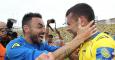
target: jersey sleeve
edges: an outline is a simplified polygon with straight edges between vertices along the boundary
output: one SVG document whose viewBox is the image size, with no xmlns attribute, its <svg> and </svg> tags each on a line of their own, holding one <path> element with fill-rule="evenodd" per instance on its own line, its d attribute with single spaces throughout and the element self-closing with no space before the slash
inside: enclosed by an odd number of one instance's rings
<svg viewBox="0 0 115 60">
<path fill-rule="evenodd" d="M 111 60 L 113 57 L 112 52 L 114 52 L 114 49 L 113 48 L 105 47 L 100 47 L 102 48 L 98 48 L 96 51 L 96 60 Z"/>
<path fill-rule="evenodd" d="M 44 43 L 45 49 L 50 52 L 53 52 L 59 48 L 61 47 L 59 46 L 52 46 L 47 44 L 49 43 Z"/>
<path fill-rule="evenodd" d="M 12 48 L 7 48 L 6 55 L 5 59 L 6 58 L 8 58 L 4 60 L 10 59 L 8 60 L 34 60 L 43 53 L 47 52 L 48 51 L 43 51 L 35 49 L 31 49 L 21 46 L 17 45 L 19 46 Z"/>
</svg>

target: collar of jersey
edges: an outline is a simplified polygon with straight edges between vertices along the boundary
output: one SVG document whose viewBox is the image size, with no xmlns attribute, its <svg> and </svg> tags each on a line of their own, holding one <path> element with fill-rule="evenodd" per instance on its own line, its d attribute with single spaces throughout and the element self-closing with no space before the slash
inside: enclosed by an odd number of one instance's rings
<svg viewBox="0 0 115 60">
<path fill-rule="evenodd" d="M 101 33 L 99 32 L 97 32 L 93 35 L 92 35 L 90 39 L 92 40 L 94 38 L 99 34 Z"/>
</svg>

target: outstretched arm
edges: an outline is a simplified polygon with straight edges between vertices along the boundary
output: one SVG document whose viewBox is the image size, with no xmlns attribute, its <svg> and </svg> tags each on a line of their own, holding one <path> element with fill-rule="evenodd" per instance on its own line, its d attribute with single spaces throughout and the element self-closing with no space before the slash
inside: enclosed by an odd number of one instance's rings
<svg viewBox="0 0 115 60">
<path fill-rule="evenodd" d="M 63 58 L 66 57 L 71 54 L 79 45 L 82 44 L 85 40 L 87 40 L 90 36 L 92 36 L 95 32 L 96 31 L 96 26 L 94 25 L 92 27 L 93 21 L 88 24 L 87 26 L 84 27 L 81 26 L 81 24 L 79 25 L 79 28 L 80 28 L 79 32 L 77 32 L 77 36 L 70 42 L 67 45 L 64 45 L 64 46 L 55 51 L 55 52 L 52 53 L 54 54 L 55 58 L 57 58 L 60 56 L 61 57 Z M 61 56 L 60 55 L 61 55 Z"/>
<path fill-rule="evenodd" d="M 96 28 L 95 25 L 92 26 L 93 23 L 93 21 L 88 24 L 87 26 L 84 27 L 79 26 L 81 28 L 81 30 L 79 30 L 79 32 L 76 32 L 80 34 L 77 34 L 77 36 L 72 41 L 62 47 L 60 47 L 59 49 L 56 50 L 57 50 L 51 53 L 50 55 L 52 55 L 52 56 L 47 55 L 49 57 L 49 59 L 51 58 L 52 59 L 54 60 L 57 59 L 58 57 L 64 58 L 64 57 L 66 57 L 69 55 L 81 44 L 82 44 L 83 42 L 86 41 L 89 37 L 92 36 L 92 34 L 94 34 L 96 30 Z M 60 55 L 62 55 L 60 56 Z M 38 58 L 40 58 L 38 57 Z M 54 59 L 54 58 L 56 58 Z M 39 59 L 38 60 L 39 60 Z M 48 60 L 48 59 L 47 60 Z"/>
</svg>

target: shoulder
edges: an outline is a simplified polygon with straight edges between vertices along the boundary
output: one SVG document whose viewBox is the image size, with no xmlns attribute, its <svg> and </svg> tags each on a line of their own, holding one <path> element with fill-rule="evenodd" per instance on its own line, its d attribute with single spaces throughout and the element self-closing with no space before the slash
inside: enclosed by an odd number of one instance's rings
<svg viewBox="0 0 115 60">
<path fill-rule="evenodd" d="M 12 48 L 18 46 L 22 46 L 20 45 L 24 42 L 24 38 L 20 36 L 15 39 L 11 41 L 7 44 L 6 48 Z"/>
<path fill-rule="evenodd" d="M 93 40 L 93 42 L 99 44 L 100 43 L 104 43 L 108 44 L 115 43 L 115 39 L 114 41 L 113 38 L 110 36 L 104 33 L 101 33 L 97 35 Z"/>
</svg>

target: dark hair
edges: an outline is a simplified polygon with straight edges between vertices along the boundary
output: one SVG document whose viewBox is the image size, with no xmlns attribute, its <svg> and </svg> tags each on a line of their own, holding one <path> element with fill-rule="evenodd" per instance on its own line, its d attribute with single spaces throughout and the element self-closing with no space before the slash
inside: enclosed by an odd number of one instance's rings
<svg viewBox="0 0 115 60">
<path fill-rule="evenodd" d="M 48 35 L 49 38 L 53 38 L 53 35 L 49 34 L 51 35 Z"/>
<path fill-rule="evenodd" d="M 30 23 L 30 20 L 34 17 L 42 18 L 42 16 L 38 13 L 29 13 L 25 14 L 22 20 L 22 29 L 23 27 L 23 26 L 28 24 L 29 21 Z"/>
<path fill-rule="evenodd" d="M 17 38 L 18 34 L 17 32 L 13 32 L 12 34 L 12 38 Z"/>
<path fill-rule="evenodd" d="M 68 10 L 66 13 L 66 17 L 67 16 L 71 13 L 73 14 L 73 17 L 79 16 L 77 17 L 81 16 L 85 16 L 88 20 L 89 21 L 94 20 L 95 17 L 94 12 L 92 8 L 92 7 L 85 3 L 80 3 L 75 5 L 69 9 Z"/>
</svg>

